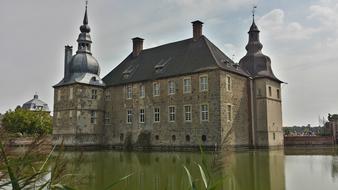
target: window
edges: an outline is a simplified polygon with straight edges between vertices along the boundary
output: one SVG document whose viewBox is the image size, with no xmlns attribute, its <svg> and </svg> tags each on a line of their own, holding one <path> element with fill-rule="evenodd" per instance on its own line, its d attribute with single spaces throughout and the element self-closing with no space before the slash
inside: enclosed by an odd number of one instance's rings
<svg viewBox="0 0 338 190">
<path fill-rule="evenodd" d="M 111 115 L 110 112 L 106 112 L 105 115 L 105 124 L 110 124 L 110 119 Z"/>
<path fill-rule="evenodd" d="M 176 140 L 176 136 L 174 135 L 172 135 L 172 141 L 175 141 Z"/>
<path fill-rule="evenodd" d="M 273 140 L 275 140 L 275 132 L 273 132 Z"/>
<path fill-rule="evenodd" d="M 132 99 L 132 87 L 133 86 L 129 85 L 126 87 L 127 93 L 127 99 Z"/>
<path fill-rule="evenodd" d="M 232 105 L 228 104 L 227 107 L 227 119 L 228 121 L 232 121 Z"/>
<path fill-rule="evenodd" d="M 190 136 L 188 135 L 186 135 L 186 141 L 189 142 L 190 142 Z"/>
<path fill-rule="evenodd" d="M 97 90 L 96 89 L 92 89 L 91 99 L 97 99 Z"/>
<path fill-rule="evenodd" d="M 201 92 L 209 90 L 208 89 L 208 76 L 203 75 L 205 76 L 200 76 L 200 82 L 199 80 L 200 84 L 200 90 Z"/>
<path fill-rule="evenodd" d="M 204 143 L 207 139 L 206 135 L 202 135 L 202 137 L 201 138 Z"/>
<path fill-rule="evenodd" d="M 201 107 L 201 121 L 208 121 L 209 120 L 208 109 L 208 105 L 206 104 L 202 104 Z"/>
<path fill-rule="evenodd" d="M 144 98 L 145 96 L 145 87 L 142 83 L 140 86 L 140 98 Z"/>
<path fill-rule="evenodd" d="M 186 122 L 191 122 L 192 121 L 191 112 L 192 114 L 191 105 L 185 105 L 184 108 L 184 118 Z"/>
<path fill-rule="evenodd" d="M 96 119 L 97 115 L 96 111 L 91 111 L 91 124 L 96 124 Z"/>
<path fill-rule="evenodd" d="M 110 92 L 109 91 L 105 93 L 105 101 L 110 101 L 111 95 L 110 97 Z"/>
<path fill-rule="evenodd" d="M 124 134 L 122 132 L 120 135 L 120 141 L 123 142 L 124 138 Z"/>
<path fill-rule="evenodd" d="M 230 76 L 226 76 L 226 87 L 227 91 L 230 91 L 228 92 L 232 91 L 232 81 Z"/>
<path fill-rule="evenodd" d="M 159 140 L 159 135 L 156 135 L 155 138 L 157 140 Z"/>
<path fill-rule="evenodd" d="M 170 95 L 175 94 L 175 82 L 173 81 L 168 81 L 168 94 Z"/>
<path fill-rule="evenodd" d="M 270 85 L 268 88 L 269 94 L 269 96 L 272 96 L 272 90 Z"/>
<path fill-rule="evenodd" d="M 153 96 L 159 96 L 160 94 L 160 84 L 156 82 L 154 83 L 153 84 Z"/>
<path fill-rule="evenodd" d="M 73 111 L 71 109 L 69 112 L 69 119 L 72 120 L 73 115 Z"/>
<path fill-rule="evenodd" d="M 276 94 L 277 92 L 277 98 L 280 99 L 280 90 L 278 88 Z"/>
<path fill-rule="evenodd" d="M 169 120 L 170 122 L 174 122 L 176 118 L 175 119 L 176 115 L 176 111 L 174 106 L 169 106 Z"/>
<path fill-rule="evenodd" d="M 154 122 L 160 122 L 160 108 L 154 108 Z"/>
<path fill-rule="evenodd" d="M 191 93 L 191 78 L 190 77 L 188 78 L 184 78 L 183 81 L 183 93 Z"/>
<path fill-rule="evenodd" d="M 73 98 L 73 90 L 72 86 L 69 90 L 69 99 L 72 100 Z"/>
<path fill-rule="evenodd" d="M 127 122 L 128 124 L 132 123 L 132 110 L 127 110 Z"/>
<path fill-rule="evenodd" d="M 140 109 L 139 121 L 140 123 L 144 123 L 145 121 L 145 110 L 144 109 Z"/>
</svg>

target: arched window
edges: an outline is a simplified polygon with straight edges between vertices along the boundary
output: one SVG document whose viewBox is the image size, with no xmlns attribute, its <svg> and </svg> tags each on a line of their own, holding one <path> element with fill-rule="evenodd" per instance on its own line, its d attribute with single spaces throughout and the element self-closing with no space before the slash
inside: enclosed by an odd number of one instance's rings
<svg viewBox="0 0 338 190">
<path fill-rule="evenodd" d="M 202 140 L 204 143 L 207 139 L 206 135 L 202 135 Z"/>
<path fill-rule="evenodd" d="M 189 142 L 190 142 L 190 136 L 188 135 L 186 135 L 186 141 Z"/>
</svg>

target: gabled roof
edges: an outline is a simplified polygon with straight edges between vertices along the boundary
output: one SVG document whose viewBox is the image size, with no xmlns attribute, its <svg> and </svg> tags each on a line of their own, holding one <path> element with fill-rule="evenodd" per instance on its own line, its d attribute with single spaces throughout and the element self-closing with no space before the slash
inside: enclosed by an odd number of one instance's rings
<svg viewBox="0 0 338 190">
<path fill-rule="evenodd" d="M 142 50 L 140 54 L 135 57 L 131 54 L 107 75 L 102 79 L 107 86 L 118 85 L 157 79 L 189 74 L 215 69 L 221 69 L 248 77 L 248 74 L 244 71 L 204 36 L 201 36 L 197 41 L 192 38 L 148 49 Z"/>
</svg>

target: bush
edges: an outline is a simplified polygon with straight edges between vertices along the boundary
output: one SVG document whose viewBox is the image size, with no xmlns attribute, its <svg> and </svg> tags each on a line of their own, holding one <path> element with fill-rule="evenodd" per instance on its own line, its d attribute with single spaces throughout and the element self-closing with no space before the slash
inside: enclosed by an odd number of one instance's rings
<svg viewBox="0 0 338 190">
<path fill-rule="evenodd" d="M 5 113 L 2 120 L 2 124 L 8 132 L 14 133 L 18 133 L 32 135 L 38 134 L 39 135 L 46 134 L 50 134 L 52 131 L 52 118 L 49 114 L 48 112 L 36 111 L 31 111 L 20 108 L 18 108 L 14 111 L 10 110 Z"/>
</svg>

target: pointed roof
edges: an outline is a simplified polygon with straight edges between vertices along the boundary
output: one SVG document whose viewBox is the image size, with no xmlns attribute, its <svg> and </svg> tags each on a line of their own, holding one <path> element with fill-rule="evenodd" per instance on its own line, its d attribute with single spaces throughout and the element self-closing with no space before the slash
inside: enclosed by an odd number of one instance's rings
<svg viewBox="0 0 338 190">
<path fill-rule="evenodd" d="M 249 75 L 240 68 L 218 48 L 204 36 L 195 41 L 191 38 L 184 40 L 171 43 L 148 49 L 143 50 L 137 57 L 133 57 L 132 53 L 107 75 L 103 79 L 104 83 L 108 86 L 125 84 L 130 83 L 157 79 L 191 74 L 214 69 L 223 69 L 246 77 Z"/>
<path fill-rule="evenodd" d="M 274 74 L 271 67 L 271 59 L 267 56 L 263 54 L 261 50 L 262 50 L 263 46 L 260 41 L 259 38 L 259 34 L 260 32 L 256 24 L 253 15 L 253 19 L 252 24 L 248 33 L 249 34 L 249 38 L 248 43 L 246 46 L 247 54 L 241 59 L 239 63 L 242 69 L 249 73 L 252 78 L 260 78 L 264 77 L 269 78 L 278 82 L 281 82 Z"/>
</svg>

